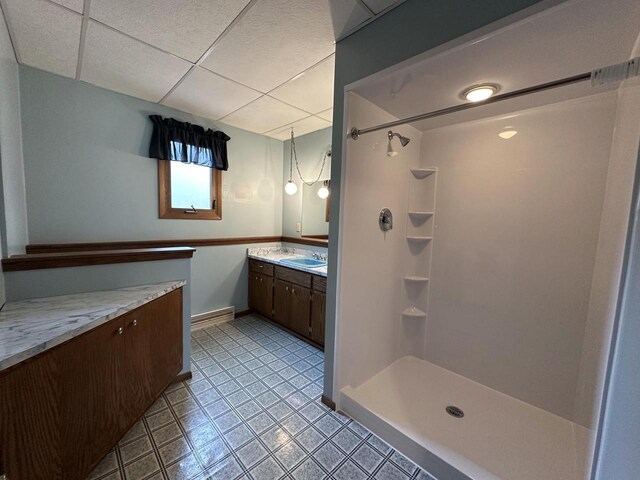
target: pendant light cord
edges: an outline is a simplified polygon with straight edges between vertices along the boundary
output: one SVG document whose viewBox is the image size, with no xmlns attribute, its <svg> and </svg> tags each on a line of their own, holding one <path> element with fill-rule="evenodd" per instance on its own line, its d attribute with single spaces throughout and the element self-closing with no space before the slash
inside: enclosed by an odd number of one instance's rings
<svg viewBox="0 0 640 480">
<path fill-rule="evenodd" d="M 306 181 L 303 176 L 300 170 L 295 144 L 293 129 L 291 131 L 291 138 L 290 161 L 290 176 L 289 181 L 292 181 L 292 175 L 293 161 L 295 161 L 296 168 L 300 178 L 305 185 L 309 186 L 313 185 L 319 181 L 322 175 L 323 171 L 325 167 L 327 157 L 331 155 L 331 151 L 324 151 L 323 158 L 321 168 L 319 173 L 316 179 L 312 181 Z"/>
</svg>

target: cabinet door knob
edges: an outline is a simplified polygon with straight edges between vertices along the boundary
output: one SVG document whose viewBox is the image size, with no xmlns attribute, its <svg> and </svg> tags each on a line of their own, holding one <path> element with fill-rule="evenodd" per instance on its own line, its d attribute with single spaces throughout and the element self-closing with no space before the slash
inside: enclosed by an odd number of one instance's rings
<svg viewBox="0 0 640 480">
<path fill-rule="evenodd" d="M 116 331 L 116 332 L 118 335 L 122 335 L 124 333 L 124 329 L 123 327 L 119 327 Z"/>
<path fill-rule="evenodd" d="M 261 284 L 263 280 L 261 277 L 260 280 Z"/>
<path fill-rule="evenodd" d="M 292 288 L 292 293 L 295 294 L 295 289 Z"/>
<path fill-rule="evenodd" d="M 134 319 L 131 324 L 134 328 L 135 327 L 139 324 L 138 323 L 137 319 Z"/>
<path fill-rule="evenodd" d="M 285 288 L 286 291 L 289 291 L 289 287 L 287 285 Z"/>
</svg>

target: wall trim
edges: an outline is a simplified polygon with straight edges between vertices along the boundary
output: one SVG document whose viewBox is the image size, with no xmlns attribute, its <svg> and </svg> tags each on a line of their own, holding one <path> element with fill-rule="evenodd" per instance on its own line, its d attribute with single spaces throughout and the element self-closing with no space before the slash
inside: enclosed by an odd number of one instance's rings
<svg viewBox="0 0 640 480">
<path fill-rule="evenodd" d="M 85 251 L 73 252 L 17 255 L 2 259 L 2 270 L 6 272 L 45 269 L 124 263 L 193 258 L 194 248 L 181 246 L 183 247 L 135 249 L 121 250 Z"/>
<path fill-rule="evenodd" d="M 218 246 L 244 244 L 280 242 L 282 237 L 278 236 L 258 236 L 254 237 L 230 237 L 218 238 L 184 239 L 148 240 L 79 243 L 39 244 L 26 245 L 26 253 L 31 254 L 73 252 L 90 251 L 109 250 L 174 247 L 184 246 L 195 247 Z"/>
<path fill-rule="evenodd" d="M 328 247 L 328 239 L 320 239 L 305 237 L 292 237 L 284 236 L 280 238 L 282 242 L 302 244 L 305 245 L 318 246 L 326 248 Z"/>
<path fill-rule="evenodd" d="M 76 252 L 91 252 L 111 250 L 180 247 L 184 246 L 195 247 L 201 247 L 248 244 L 285 242 L 316 246 L 327 247 L 327 240 L 318 239 L 278 236 L 257 236 L 255 237 L 234 237 L 190 239 L 145 240 L 135 241 L 94 242 L 86 243 L 31 244 L 26 246 L 26 254 L 42 254 Z"/>
</svg>

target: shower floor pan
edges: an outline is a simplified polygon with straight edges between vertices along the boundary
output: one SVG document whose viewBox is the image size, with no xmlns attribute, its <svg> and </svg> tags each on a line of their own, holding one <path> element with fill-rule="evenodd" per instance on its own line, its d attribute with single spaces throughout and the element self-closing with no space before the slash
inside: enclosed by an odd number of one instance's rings
<svg viewBox="0 0 640 480">
<path fill-rule="evenodd" d="M 340 408 L 407 455 L 420 466 L 442 480 L 582 480 L 586 478 L 590 460 L 592 431 L 560 417 L 484 386 L 424 360 L 408 356 L 398 360 L 357 388 L 346 387 L 341 390 Z M 464 417 L 457 418 L 446 411 L 447 406 L 455 406 L 463 411 Z"/>
</svg>

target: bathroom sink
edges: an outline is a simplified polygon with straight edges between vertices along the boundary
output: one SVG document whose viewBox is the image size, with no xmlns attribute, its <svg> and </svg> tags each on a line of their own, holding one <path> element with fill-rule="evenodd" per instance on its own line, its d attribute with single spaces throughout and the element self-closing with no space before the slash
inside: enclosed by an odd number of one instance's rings
<svg viewBox="0 0 640 480">
<path fill-rule="evenodd" d="M 324 260 L 320 260 L 310 257 L 301 257 L 297 258 L 293 258 L 285 259 L 281 260 L 281 263 L 286 264 L 313 268 L 314 267 L 319 267 L 324 266 L 328 263 Z"/>
</svg>

